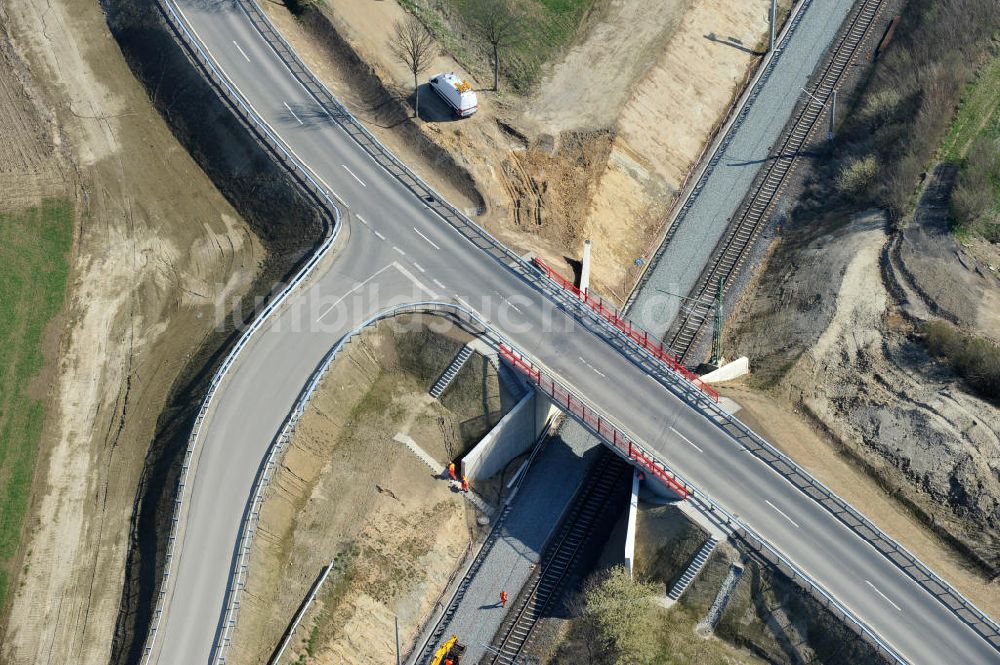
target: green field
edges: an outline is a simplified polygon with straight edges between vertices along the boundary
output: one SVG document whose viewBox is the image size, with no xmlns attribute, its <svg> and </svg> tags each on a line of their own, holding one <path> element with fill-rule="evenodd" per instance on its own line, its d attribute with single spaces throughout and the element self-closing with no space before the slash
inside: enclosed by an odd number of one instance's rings
<svg viewBox="0 0 1000 665">
<path fill-rule="evenodd" d="M 63 199 L 49 199 L 39 207 L 15 213 L 0 214 L 0 365 L 0 608 L 5 604 L 12 572 L 9 567 L 16 553 L 32 480 L 32 475 L 43 422 L 43 401 L 37 397 L 46 387 L 30 385 L 43 365 L 42 343 L 46 324 L 62 309 L 67 282 L 69 252 L 72 244 L 73 212 L 71 204 Z"/>
<path fill-rule="evenodd" d="M 1000 136 L 1000 53 L 998 53 L 980 71 L 975 81 L 968 87 L 963 96 L 962 101 L 942 146 L 942 156 L 949 160 L 960 161 L 966 157 L 972 145 L 979 136 L 984 135 L 994 139 Z"/>
<path fill-rule="evenodd" d="M 951 198 L 952 230 L 961 241 L 977 236 L 995 243 L 1000 242 L 1000 50 L 977 72 L 975 80 L 967 87 L 940 151 L 940 158 L 959 164 L 960 168 Z"/>
</svg>

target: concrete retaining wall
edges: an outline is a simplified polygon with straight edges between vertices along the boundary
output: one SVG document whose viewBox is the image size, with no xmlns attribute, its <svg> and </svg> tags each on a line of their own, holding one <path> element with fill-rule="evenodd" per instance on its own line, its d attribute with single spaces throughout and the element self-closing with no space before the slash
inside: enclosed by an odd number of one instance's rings
<svg viewBox="0 0 1000 665">
<path fill-rule="evenodd" d="M 737 359 L 711 372 L 700 377 L 703 382 L 710 383 L 717 383 L 732 380 L 749 373 L 749 363 L 748 358 L 744 356 Z"/>
<path fill-rule="evenodd" d="M 461 471 L 472 482 L 489 478 L 501 471 L 513 459 L 527 451 L 535 442 L 545 426 L 554 408 L 548 398 L 534 390 L 529 390 L 521 400 L 498 422 L 462 460 Z"/>
<path fill-rule="evenodd" d="M 639 473 L 638 469 L 633 468 L 633 474 L 632 485 L 627 524 L 625 542 L 625 554 L 624 556 L 625 566 L 630 576 L 633 576 L 635 542 L 636 532 L 637 511 L 639 495 Z"/>
</svg>

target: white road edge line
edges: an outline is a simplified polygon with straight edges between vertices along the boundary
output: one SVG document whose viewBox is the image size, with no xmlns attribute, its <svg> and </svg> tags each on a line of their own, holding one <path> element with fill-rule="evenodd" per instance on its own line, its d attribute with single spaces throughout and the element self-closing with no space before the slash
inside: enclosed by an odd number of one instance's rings
<svg viewBox="0 0 1000 665">
<path fill-rule="evenodd" d="M 343 168 L 356 180 L 364 187 L 367 187 L 366 183 L 357 176 L 346 164 L 342 164 Z"/>
<path fill-rule="evenodd" d="M 416 233 L 433 247 L 437 250 L 440 250 L 440 247 L 432 241 L 415 227 L 412 227 Z"/>
<path fill-rule="evenodd" d="M 350 295 L 372 280 L 386 270 L 396 264 L 394 263 L 385 266 L 361 282 L 357 284 L 327 308 L 316 320 L 317 323 L 321 320 L 339 304 Z"/>
<path fill-rule="evenodd" d="M 405 256 L 405 251 L 395 246 L 391 248 L 402 256 Z"/>
<path fill-rule="evenodd" d="M 383 234 L 376 230 L 372 229 L 372 231 L 379 239 L 384 241 L 386 238 Z"/>
<path fill-rule="evenodd" d="M 703 449 L 694 443 L 692 441 L 682 434 L 672 426 L 670 426 L 669 429 L 684 441 L 690 445 L 700 453 L 704 453 Z"/>
<path fill-rule="evenodd" d="M 902 611 L 901 607 L 899 606 L 890 599 L 880 590 L 873 584 L 868 580 L 865 580 L 868 585 L 877 593 L 890 604 L 898 611 Z"/>
<path fill-rule="evenodd" d="M 785 513 L 771 502 L 765 499 L 765 503 L 766 503 L 783 517 L 794 526 L 797 528 L 800 528 L 798 524 L 793 520 Z"/>
<path fill-rule="evenodd" d="M 234 45 L 240 53 L 246 60 L 248 63 L 251 62 L 248 56 L 235 40 L 232 41 Z"/>
<path fill-rule="evenodd" d="M 298 117 L 287 103 L 288 102 L 282 102 L 285 107 L 289 112 L 296 120 L 300 125 L 304 124 L 302 120 Z"/>
<path fill-rule="evenodd" d="M 473 312 L 477 312 L 469 303 L 456 294 L 455 296 L 456 300 L 468 310 Z"/>
</svg>

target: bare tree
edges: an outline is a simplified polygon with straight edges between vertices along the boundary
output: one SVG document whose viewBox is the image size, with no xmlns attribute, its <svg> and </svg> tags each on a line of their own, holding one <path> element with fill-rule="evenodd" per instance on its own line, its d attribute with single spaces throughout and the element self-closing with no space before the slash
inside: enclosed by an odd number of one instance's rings
<svg viewBox="0 0 1000 665">
<path fill-rule="evenodd" d="M 419 118 L 419 84 L 418 77 L 429 65 L 436 51 L 433 37 L 419 20 L 415 16 L 411 15 L 404 20 L 396 20 L 393 27 L 393 33 L 388 42 L 389 48 L 398 61 L 407 66 L 413 75 L 415 100 L 415 116 Z"/>
<path fill-rule="evenodd" d="M 522 39 L 525 25 L 524 15 L 516 0 L 468 0 L 470 27 L 492 50 L 494 74 L 494 90 L 499 90 L 500 51 L 516 44 Z"/>
</svg>

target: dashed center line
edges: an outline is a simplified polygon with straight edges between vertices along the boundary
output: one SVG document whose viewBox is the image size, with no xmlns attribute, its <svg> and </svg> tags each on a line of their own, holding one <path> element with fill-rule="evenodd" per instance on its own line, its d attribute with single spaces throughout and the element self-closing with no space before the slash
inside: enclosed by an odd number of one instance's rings
<svg viewBox="0 0 1000 665">
<path fill-rule="evenodd" d="M 422 273 L 424 273 L 427 271 L 417 263 L 413 261 L 413 265 L 416 269 Z"/>
<path fill-rule="evenodd" d="M 440 250 L 440 247 L 432 241 L 425 235 L 419 231 L 415 226 L 413 229 L 416 233 L 433 247 L 437 250 Z"/>
<path fill-rule="evenodd" d="M 247 55 L 235 40 L 232 41 L 234 45 L 240 53 L 246 60 L 249 64 L 250 60 Z"/>
<path fill-rule="evenodd" d="M 386 238 L 383 234 L 378 231 L 372 228 L 372 232 L 381 240 L 385 240 Z"/>
<path fill-rule="evenodd" d="M 438 280 L 436 279 L 432 279 L 432 282 L 441 289 L 446 289 L 446 286 Z"/>
<path fill-rule="evenodd" d="M 606 375 L 600 371 L 595 367 L 585 360 L 582 356 L 578 356 L 579 360 L 590 369 L 603 378 L 606 378 Z"/>
<path fill-rule="evenodd" d="M 878 594 L 898 611 L 902 611 L 900 606 L 899 606 L 890 599 L 880 590 L 872 584 L 869 580 L 865 580 L 868 585 Z"/>
<path fill-rule="evenodd" d="M 765 500 L 765 504 L 766 503 L 783 517 L 794 526 L 799 529 L 799 525 L 793 520 L 785 513 L 771 502 L 769 500 Z"/>
<path fill-rule="evenodd" d="M 367 221 L 360 215 L 355 214 L 357 215 L 354 216 L 363 224 L 367 226 L 369 225 Z"/>
<path fill-rule="evenodd" d="M 405 252 L 399 248 L 395 246 L 393 246 L 392 249 L 398 253 L 403 256 L 405 256 Z"/>
<path fill-rule="evenodd" d="M 678 431 L 674 427 L 670 426 L 669 429 L 680 438 L 698 451 L 698 452 L 703 453 L 703 449 L 698 446 L 685 436 Z"/>
<path fill-rule="evenodd" d="M 359 178 L 346 164 L 342 164 L 343 168 L 356 180 L 364 187 L 368 187 L 367 186 L 364 181 Z"/>
<path fill-rule="evenodd" d="M 288 111 L 292 116 L 300 125 L 304 124 L 302 120 L 300 119 L 286 102 L 283 102 L 283 104 Z"/>
<path fill-rule="evenodd" d="M 522 313 L 520 309 L 508 298 L 504 294 L 499 291 L 494 291 L 501 299 L 501 300 L 511 308 L 519 313 Z"/>
</svg>

